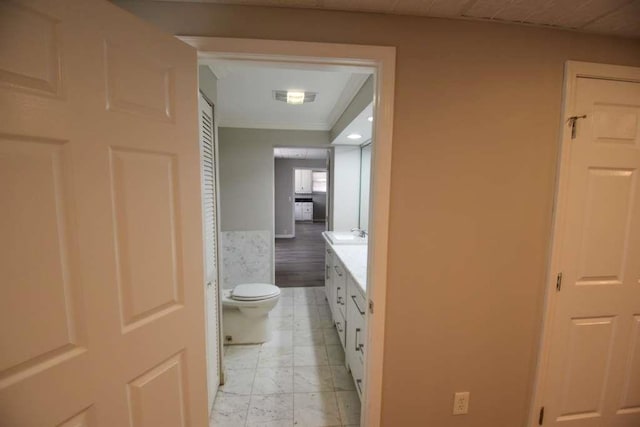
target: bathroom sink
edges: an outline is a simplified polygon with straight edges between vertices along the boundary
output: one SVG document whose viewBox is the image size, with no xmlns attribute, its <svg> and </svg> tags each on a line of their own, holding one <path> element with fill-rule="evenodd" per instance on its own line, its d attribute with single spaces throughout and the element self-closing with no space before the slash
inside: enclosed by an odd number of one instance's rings
<svg viewBox="0 0 640 427">
<path fill-rule="evenodd" d="M 353 233 L 349 232 L 338 232 L 328 231 L 323 233 L 330 243 L 334 245 L 360 245 L 367 244 L 367 239 L 360 237 Z"/>
</svg>

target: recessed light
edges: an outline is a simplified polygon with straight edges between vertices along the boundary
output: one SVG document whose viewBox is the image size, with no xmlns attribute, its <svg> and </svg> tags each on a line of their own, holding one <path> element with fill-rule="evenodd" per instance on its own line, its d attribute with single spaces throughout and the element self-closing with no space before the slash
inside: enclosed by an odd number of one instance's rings
<svg viewBox="0 0 640 427">
<path fill-rule="evenodd" d="M 352 133 L 347 136 L 347 138 L 354 140 L 356 140 L 362 138 L 362 135 L 356 133 Z"/>
<path fill-rule="evenodd" d="M 373 116 L 369 116 L 368 119 L 369 122 L 373 122 Z"/>
<path fill-rule="evenodd" d="M 299 91 L 287 91 L 287 99 L 286 101 L 288 104 L 297 105 L 303 104 L 305 99 L 305 92 Z"/>
</svg>

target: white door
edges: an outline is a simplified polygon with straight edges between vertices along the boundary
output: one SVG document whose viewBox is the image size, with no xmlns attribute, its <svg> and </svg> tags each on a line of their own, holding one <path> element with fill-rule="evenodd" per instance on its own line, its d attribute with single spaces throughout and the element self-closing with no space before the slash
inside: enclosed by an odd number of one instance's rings
<svg viewBox="0 0 640 427">
<path fill-rule="evenodd" d="M 112 427 L 207 426 L 203 272 L 203 243 L 197 117 L 197 67 L 195 50 L 169 35 L 160 32 L 108 2 L 95 0 L 33 0 L 0 3 L 0 272 L 0 425 L 13 427 L 86 426 Z"/>
<path fill-rule="evenodd" d="M 543 384 L 544 425 L 586 427 L 640 427 L 640 184 L 638 176 L 640 172 L 640 83 L 577 77 L 575 96 L 568 100 L 568 115 L 587 116 L 577 120 L 575 139 L 566 140 L 568 157 L 563 162 L 565 180 L 559 195 L 560 223 L 555 236 L 559 270 L 558 289 L 552 297 L 554 310 L 549 333 L 549 357 Z"/>
<path fill-rule="evenodd" d="M 208 405 L 210 412 L 220 383 L 221 354 L 220 349 L 220 312 L 219 308 L 220 300 L 217 261 L 218 257 L 217 222 L 217 170 L 216 166 L 217 152 L 217 145 L 215 137 L 213 106 L 206 101 L 202 94 L 199 94 L 199 112 L 200 146 L 202 162 L 203 213 L 205 241 L 205 305 L 207 355 Z"/>
</svg>

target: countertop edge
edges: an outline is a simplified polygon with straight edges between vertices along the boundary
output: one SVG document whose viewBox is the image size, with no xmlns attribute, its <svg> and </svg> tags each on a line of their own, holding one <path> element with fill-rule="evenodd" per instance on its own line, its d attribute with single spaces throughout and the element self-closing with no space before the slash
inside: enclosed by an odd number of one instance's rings
<svg viewBox="0 0 640 427">
<path fill-rule="evenodd" d="M 354 274 L 350 265 L 341 257 L 339 253 L 339 248 L 337 251 L 335 247 L 340 245 L 335 245 L 330 242 L 328 237 L 326 236 L 326 232 L 322 232 L 322 235 L 326 243 L 330 246 L 334 253 L 340 260 L 347 270 L 349 274 L 353 280 L 358 286 L 362 294 L 362 295 L 366 297 L 366 285 L 363 285 L 360 281 L 356 279 L 356 275 Z"/>
</svg>

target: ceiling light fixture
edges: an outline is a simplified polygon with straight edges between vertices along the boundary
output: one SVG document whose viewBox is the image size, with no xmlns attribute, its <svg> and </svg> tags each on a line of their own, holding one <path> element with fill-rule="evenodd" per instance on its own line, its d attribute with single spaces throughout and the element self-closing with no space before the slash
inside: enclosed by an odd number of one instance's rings
<svg viewBox="0 0 640 427">
<path fill-rule="evenodd" d="M 299 105 L 307 103 L 314 102 L 318 93 L 298 90 L 273 90 L 273 98 L 278 101 L 286 102 L 287 104 L 294 105 Z"/>
<path fill-rule="evenodd" d="M 287 104 L 295 105 L 299 105 L 304 103 L 305 95 L 305 93 L 301 91 L 287 91 L 287 98 L 286 100 Z"/>
<path fill-rule="evenodd" d="M 362 138 L 362 135 L 355 133 L 351 133 L 353 134 L 350 134 L 346 137 L 352 140 L 356 140 Z"/>
<path fill-rule="evenodd" d="M 373 122 L 373 116 L 369 116 L 368 119 L 369 122 Z"/>
</svg>

